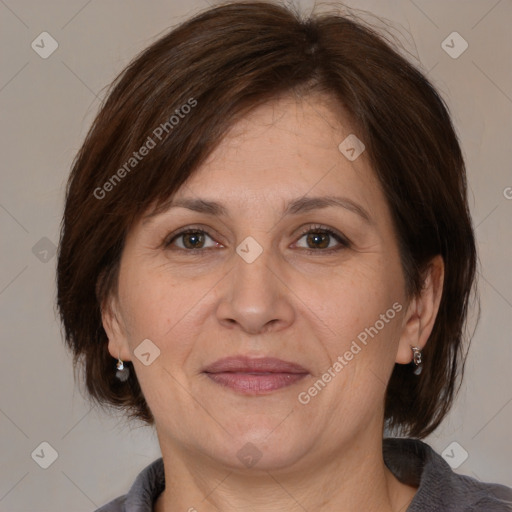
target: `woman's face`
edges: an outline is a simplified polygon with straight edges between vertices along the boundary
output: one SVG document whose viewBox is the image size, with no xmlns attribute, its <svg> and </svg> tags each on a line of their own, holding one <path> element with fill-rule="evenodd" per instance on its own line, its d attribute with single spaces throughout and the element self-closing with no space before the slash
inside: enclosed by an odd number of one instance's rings
<svg viewBox="0 0 512 512">
<path fill-rule="evenodd" d="M 256 464 L 264 470 L 324 463 L 348 449 L 381 440 L 385 389 L 398 354 L 405 353 L 404 327 L 406 311 L 404 280 L 389 208 L 364 152 L 359 157 L 352 136 L 339 148 L 340 143 L 353 133 L 340 108 L 327 98 L 314 95 L 298 103 L 290 96 L 264 105 L 236 124 L 213 154 L 177 193 L 174 199 L 182 204 L 157 215 L 143 218 L 130 232 L 122 256 L 117 297 L 112 303 L 115 316 L 106 318 L 110 354 L 132 361 L 145 397 L 154 416 L 162 450 L 180 450 L 197 458 L 207 455 L 231 468 Z M 294 365 L 251 366 L 253 359 L 276 358 Z M 220 359 L 241 356 L 246 360 L 211 366 Z"/>
</svg>

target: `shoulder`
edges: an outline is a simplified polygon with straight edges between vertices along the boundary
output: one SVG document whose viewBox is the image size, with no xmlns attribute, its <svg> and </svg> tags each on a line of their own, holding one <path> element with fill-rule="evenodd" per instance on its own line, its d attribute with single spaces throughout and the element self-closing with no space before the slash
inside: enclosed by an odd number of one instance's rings
<svg viewBox="0 0 512 512">
<path fill-rule="evenodd" d="M 455 473 L 446 461 L 428 445 L 421 441 L 413 439 L 393 439 L 384 439 L 383 449 L 384 459 L 388 467 L 400 481 L 419 488 L 407 511 L 412 512 L 440 511 L 447 512 L 512 512 L 512 489 L 503 485 L 481 482 L 471 477 Z"/>
<path fill-rule="evenodd" d="M 126 494 L 113 500 L 94 511 L 97 512 L 123 512 L 127 510 L 125 505 L 126 499 Z"/>
<path fill-rule="evenodd" d="M 147 466 L 139 473 L 127 494 L 120 496 L 99 508 L 95 512 L 153 512 L 153 503 L 165 488 L 165 483 L 163 459 L 159 458 Z"/>
</svg>

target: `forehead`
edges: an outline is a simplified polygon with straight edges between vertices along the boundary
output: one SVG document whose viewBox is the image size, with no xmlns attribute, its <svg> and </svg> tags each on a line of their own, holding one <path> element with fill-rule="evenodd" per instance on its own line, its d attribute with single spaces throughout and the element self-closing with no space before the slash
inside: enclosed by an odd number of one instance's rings
<svg viewBox="0 0 512 512">
<path fill-rule="evenodd" d="M 345 141 L 353 141 L 356 136 L 345 109 L 331 97 L 317 93 L 299 99 L 292 96 L 285 96 L 259 106 L 232 126 L 217 147 L 177 193 L 176 198 L 207 193 L 211 196 L 227 198 L 231 193 L 236 197 L 248 199 L 264 196 L 269 199 L 323 194 L 336 192 L 351 195 L 362 200 L 367 197 L 369 206 L 378 199 L 380 188 L 364 151 L 355 159 L 347 158 Z"/>
<path fill-rule="evenodd" d="M 136 224 L 143 228 L 176 206 L 204 214 L 233 219 L 245 223 L 249 217 L 254 221 L 256 217 L 296 215 L 331 206 L 336 202 L 347 210 L 351 210 L 367 223 L 382 232 L 392 232 L 391 210 L 364 149 L 354 158 L 347 158 L 346 141 L 357 136 L 345 109 L 331 97 L 318 93 L 299 98 L 290 95 L 281 97 L 257 107 L 233 124 L 216 148 L 173 195 L 162 203 L 152 203 Z"/>
</svg>

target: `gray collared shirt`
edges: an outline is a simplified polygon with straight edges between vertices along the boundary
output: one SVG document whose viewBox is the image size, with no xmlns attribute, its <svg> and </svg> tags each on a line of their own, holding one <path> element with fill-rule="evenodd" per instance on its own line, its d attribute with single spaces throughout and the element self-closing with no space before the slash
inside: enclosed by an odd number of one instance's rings
<svg viewBox="0 0 512 512">
<path fill-rule="evenodd" d="M 386 465 L 401 482 L 418 487 L 416 494 L 406 512 L 512 512 L 512 489 L 503 485 L 483 483 L 472 478 L 454 473 L 446 461 L 429 446 L 421 441 L 412 439 L 386 438 L 383 443 L 383 454 Z M 128 493 L 115 499 L 94 512 L 153 512 L 153 504 L 165 487 L 165 481 L 163 459 L 159 458 L 142 470 L 131 487 Z"/>
</svg>

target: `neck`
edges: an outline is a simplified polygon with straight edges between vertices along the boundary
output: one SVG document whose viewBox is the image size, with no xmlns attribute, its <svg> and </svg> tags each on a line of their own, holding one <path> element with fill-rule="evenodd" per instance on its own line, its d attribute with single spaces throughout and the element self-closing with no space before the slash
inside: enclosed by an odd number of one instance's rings
<svg viewBox="0 0 512 512">
<path fill-rule="evenodd" d="M 177 510 L 193 512 L 233 512 L 241 510 L 251 510 L 255 512 L 270 512 L 275 511 L 302 512 L 306 510 L 352 512 L 363 510 L 381 512 L 405 512 L 417 490 L 399 482 L 385 466 L 382 455 L 382 438 L 371 441 L 367 439 L 358 441 L 342 451 L 315 461 L 309 460 L 284 469 L 270 470 L 242 469 L 217 465 L 203 455 L 185 453 L 174 447 L 162 448 L 165 472 L 166 487 L 155 504 L 154 512 L 173 512 Z"/>
</svg>

